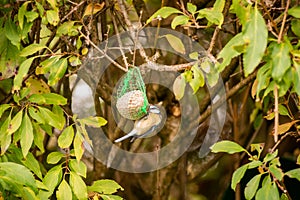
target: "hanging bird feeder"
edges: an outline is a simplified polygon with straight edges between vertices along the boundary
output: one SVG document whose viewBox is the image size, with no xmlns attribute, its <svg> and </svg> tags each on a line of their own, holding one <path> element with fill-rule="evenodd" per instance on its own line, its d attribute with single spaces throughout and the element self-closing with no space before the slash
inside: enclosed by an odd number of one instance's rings
<svg viewBox="0 0 300 200">
<path fill-rule="evenodd" d="M 117 99 L 116 106 L 118 111 L 122 117 L 132 120 L 136 120 L 139 119 L 147 114 L 147 109 L 148 111 L 149 105 L 148 100 L 146 94 L 146 90 L 145 85 L 138 67 L 130 68 L 120 82 L 120 84 L 117 88 Z"/>
</svg>

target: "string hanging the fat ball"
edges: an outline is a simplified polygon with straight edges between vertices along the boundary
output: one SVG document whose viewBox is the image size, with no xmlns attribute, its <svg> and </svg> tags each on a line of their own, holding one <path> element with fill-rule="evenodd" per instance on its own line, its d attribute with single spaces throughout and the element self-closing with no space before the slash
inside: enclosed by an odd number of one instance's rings
<svg viewBox="0 0 300 200">
<path fill-rule="evenodd" d="M 140 70 L 138 67 L 134 67 L 130 69 L 129 69 L 120 82 L 120 84 L 117 88 L 117 100 L 116 105 L 117 109 L 121 116 L 128 119 L 132 120 L 136 120 L 141 118 L 147 114 L 149 106 L 148 100 L 146 94 L 146 88 L 143 79 L 141 75 Z"/>
</svg>

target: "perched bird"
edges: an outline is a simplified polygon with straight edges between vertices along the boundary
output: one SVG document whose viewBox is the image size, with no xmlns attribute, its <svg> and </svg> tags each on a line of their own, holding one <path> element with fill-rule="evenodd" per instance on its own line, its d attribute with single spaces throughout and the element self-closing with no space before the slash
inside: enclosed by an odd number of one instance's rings
<svg viewBox="0 0 300 200">
<path fill-rule="evenodd" d="M 144 138 L 152 136 L 156 134 L 157 134 L 158 130 L 161 126 L 163 122 L 163 114 L 159 107 L 152 105 L 150 105 L 148 112 L 145 116 L 140 119 L 135 121 L 133 129 L 126 135 L 122 137 L 115 140 L 114 142 L 120 142 L 128 138 L 133 137 L 131 141 L 132 141 L 137 138 Z"/>
</svg>

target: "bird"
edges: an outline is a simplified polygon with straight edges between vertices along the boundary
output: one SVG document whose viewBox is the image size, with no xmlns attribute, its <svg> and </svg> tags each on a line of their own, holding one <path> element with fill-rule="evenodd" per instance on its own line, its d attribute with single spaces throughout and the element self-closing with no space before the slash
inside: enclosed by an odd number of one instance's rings
<svg viewBox="0 0 300 200">
<path fill-rule="evenodd" d="M 157 134 L 158 130 L 161 126 L 162 125 L 164 116 L 162 112 L 159 107 L 154 105 L 150 105 L 147 114 L 140 119 L 139 119 L 135 121 L 133 129 L 126 135 L 115 140 L 114 142 L 117 143 L 122 141 L 128 138 L 132 137 L 131 142 L 135 140 L 137 138 L 144 138 L 152 136 L 156 134 Z"/>
</svg>

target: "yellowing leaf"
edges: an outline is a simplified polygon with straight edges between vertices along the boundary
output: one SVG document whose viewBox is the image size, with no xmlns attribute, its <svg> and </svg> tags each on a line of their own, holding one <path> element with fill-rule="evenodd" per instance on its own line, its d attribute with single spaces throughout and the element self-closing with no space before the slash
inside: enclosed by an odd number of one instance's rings
<svg viewBox="0 0 300 200">
<path fill-rule="evenodd" d="M 173 91 L 176 99 L 179 100 L 183 97 L 186 85 L 186 82 L 184 77 L 182 76 L 184 75 L 179 75 L 175 80 L 173 84 Z"/>
<path fill-rule="evenodd" d="M 47 157 L 47 163 L 52 164 L 57 164 L 64 156 L 64 154 L 60 152 L 51 152 Z"/>
<path fill-rule="evenodd" d="M 124 189 L 116 182 L 112 180 L 106 179 L 102 179 L 100 180 L 94 181 L 92 185 L 88 187 L 88 191 L 91 192 L 96 192 L 106 194 L 112 194 L 118 191 L 119 190 L 123 191 Z"/>
<path fill-rule="evenodd" d="M 202 71 L 198 68 L 198 64 L 197 64 L 192 67 L 193 77 L 191 81 L 189 83 L 192 88 L 195 94 L 197 92 L 199 88 L 204 86 L 205 82 L 204 76 Z"/>
<path fill-rule="evenodd" d="M 29 95 L 33 94 L 37 94 L 50 93 L 50 88 L 49 86 L 44 80 L 40 79 L 33 75 L 30 76 L 30 77 L 26 79 L 25 84 L 30 91 Z"/>
<path fill-rule="evenodd" d="M 12 134 L 13 133 L 20 127 L 22 120 L 23 113 L 23 109 L 21 110 L 14 116 L 9 125 L 8 130 L 8 134 Z"/>
<path fill-rule="evenodd" d="M 56 192 L 56 196 L 58 200 L 72 200 L 72 192 L 70 187 L 66 181 L 64 180 L 63 179 L 59 186 L 57 191 Z"/>
<path fill-rule="evenodd" d="M 44 45 L 40 44 L 32 44 L 26 47 L 20 52 L 20 56 L 25 57 L 33 54 L 37 52 L 38 51 L 43 50 L 41 49 L 48 48 Z"/>
<path fill-rule="evenodd" d="M 78 162 L 80 161 L 84 152 L 84 148 L 83 143 L 84 139 L 79 131 L 77 131 L 74 139 L 74 148 L 75 156 Z"/>
<path fill-rule="evenodd" d="M 92 3 L 88 4 L 83 15 L 83 17 L 90 15 L 92 15 L 93 13 L 93 15 L 102 10 L 105 4 L 105 2 L 100 3 L 102 4 L 98 3 Z"/>
<path fill-rule="evenodd" d="M 295 120 L 293 121 L 279 125 L 278 128 L 278 134 L 282 134 L 287 132 L 296 122 L 300 121 L 300 120 Z"/>
<path fill-rule="evenodd" d="M 58 146 L 61 148 L 68 148 L 72 143 L 74 136 L 74 130 L 72 126 L 67 126 L 69 127 L 66 127 L 59 137 L 58 140 Z"/>
<path fill-rule="evenodd" d="M 184 54 L 185 54 L 186 51 L 183 42 L 182 44 L 182 40 L 176 36 L 175 36 L 171 34 L 167 34 L 161 37 L 165 37 L 168 41 L 172 48 L 179 53 Z"/>
<path fill-rule="evenodd" d="M 35 58 L 36 57 L 30 57 L 32 58 L 27 59 L 23 62 L 21 64 L 17 74 L 14 79 L 13 93 L 15 91 L 21 90 L 20 89 L 20 88 L 22 84 L 23 79 L 27 74 L 32 63 Z"/>
<path fill-rule="evenodd" d="M 186 25 L 188 23 L 189 19 L 189 17 L 185 15 L 181 15 L 177 16 L 173 19 L 171 24 L 171 28 L 174 29 L 179 25 Z"/>
<path fill-rule="evenodd" d="M 59 15 L 59 11 L 57 10 L 47 10 L 46 13 L 47 19 L 50 24 L 54 26 L 57 26 L 60 20 Z"/>
<path fill-rule="evenodd" d="M 87 188 L 85 183 L 80 176 L 73 172 L 70 172 L 70 180 L 69 182 L 72 189 L 74 193 L 78 200 L 79 199 L 87 199 Z"/>
<path fill-rule="evenodd" d="M 108 122 L 103 118 L 101 117 L 91 117 L 93 116 L 85 118 L 79 120 L 80 122 L 84 124 L 92 127 L 97 127 L 95 128 L 103 126 Z"/>
</svg>

